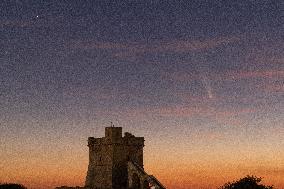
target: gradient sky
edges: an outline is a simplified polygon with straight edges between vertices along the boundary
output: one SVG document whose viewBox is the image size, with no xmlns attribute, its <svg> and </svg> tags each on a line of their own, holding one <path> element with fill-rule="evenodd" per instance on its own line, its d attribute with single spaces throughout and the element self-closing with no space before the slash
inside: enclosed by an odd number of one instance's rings
<svg viewBox="0 0 284 189">
<path fill-rule="evenodd" d="M 229 181 L 235 180 L 250 174 L 262 177 L 265 184 L 272 184 L 279 188 L 284 188 L 284 33 L 284 1 L 245 0 L 223 1 L 196 0 L 188 1 L 95 1 L 91 0 L 62 1 L 1 0 L 0 5 L 0 182 L 19 182 L 31 188 L 48 189 L 63 185 L 84 185 L 88 162 L 87 138 L 91 136 L 100 137 L 104 136 L 104 127 L 109 126 L 111 121 L 117 126 L 122 126 L 124 130 L 145 138 L 144 162 L 146 171 L 156 176 L 169 189 L 200 189 L 215 188 Z"/>
</svg>

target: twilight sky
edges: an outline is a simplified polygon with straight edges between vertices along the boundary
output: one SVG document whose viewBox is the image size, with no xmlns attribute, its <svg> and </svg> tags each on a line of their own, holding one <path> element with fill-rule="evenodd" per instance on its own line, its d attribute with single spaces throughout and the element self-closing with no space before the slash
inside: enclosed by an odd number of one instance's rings
<svg viewBox="0 0 284 189">
<path fill-rule="evenodd" d="M 284 188 L 284 27 L 284 1 L 245 0 L 223 1 L 219 0 L 166 1 L 151 0 L 143 1 L 95 1 L 91 0 L 61 1 L 1 0 L 0 5 L 0 182 L 19 182 L 31 188 L 48 189 L 63 185 L 83 185 L 87 171 L 88 157 L 87 138 L 91 136 L 100 137 L 104 136 L 104 127 L 110 126 L 110 121 L 135 135 L 145 137 L 144 160 L 146 171 L 153 174 L 170 189 L 215 188 L 227 182 L 252 174 L 262 177 L 265 184 L 272 184 L 279 188 Z"/>
</svg>

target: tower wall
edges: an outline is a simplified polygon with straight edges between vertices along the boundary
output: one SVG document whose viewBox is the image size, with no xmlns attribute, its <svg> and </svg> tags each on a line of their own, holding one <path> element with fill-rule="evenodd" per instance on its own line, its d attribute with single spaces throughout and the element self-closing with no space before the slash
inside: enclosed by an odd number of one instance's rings
<svg viewBox="0 0 284 189">
<path fill-rule="evenodd" d="M 95 138 L 91 137 L 88 139 L 89 153 L 89 163 L 87 175 L 85 185 L 91 188 L 111 189 L 112 187 L 112 155 L 113 151 L 112 146 L 111 146 L 109 141 L 104 138 Z"/>
<path fill-rule="evenodd" d="M 143 168 L 143 157 L 144 137 L 136 137 L 129 133 L 125 133 L 125 136 L 122 137 L 122 127 L 105 127 L 105 137 L 100 138 L 88 137 L 89 157 L 89 163 L 87 175 L 85 185 L 87 188 L 106 189 L 126 189 L 128 181 L 127 166 L 128 161 L 133 161 Z"/>
</svg>

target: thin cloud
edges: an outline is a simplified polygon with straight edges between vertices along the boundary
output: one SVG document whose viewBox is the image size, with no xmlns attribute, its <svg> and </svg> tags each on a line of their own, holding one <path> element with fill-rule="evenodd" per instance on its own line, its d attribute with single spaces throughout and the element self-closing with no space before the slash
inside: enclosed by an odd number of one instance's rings
<svg viewBox="0 0 284 189">
<path fill-rule="evenodd" d="M 221 37 L 219 38 L 209 39 L 200 41 L 196 40 L 185 40 L 163 41 L 157 41 L 149 44 L 143 43 L 120 43 L 110 42 L 88 41 L 81 40 L 73 41 L 67 45 L 71 48 L 81 50 L 104 50 L 111 54 L 114 58 L 123 59 L 127 59 L 132 57 L 139 56 L 150 53 L 186 53 L 200 51 L 215 48 L 220 46 L 225 45 L 239 41 L 241 39 L 238 37 Z"/>
<path fill-rule="evenodd" d="M 255 71 L 239 71 L 229 72 L 225 73 L 222 77 L 222 79 L 231 80 L 247 79 L 252 78 L 271 78 L 280 77 L 284 77 L 284 70 L 257 70 Z"/>
<path fill-rule="evenodd" d="M 164 117 L 186 118 L 202 117 L 214 120 L 215 121 L 220 124 L 231 125 L 240 127 L 246 125 L 245 121 L 241 119 L 242 116 L 253 113 L 256 113 L 258 110 L 254 108 L 250 108 L 226 109 L 222 110 L 211 107 L 200 106 L 190 107 L 184 107 L 180 106 L 178 107 L 163 107 L 154 111 L 153 114 Z"/>
<path fill-rule="evenodd" d="M 183 72 L 163 72 L 161 73 L 161 77 L 162 79 L 166 79 L 176 81 L 182 82 L 187 81 L 192 81 L 197 79 L 201 79 L 200 74 L 192 73 L 194 72 L 188 72 L 190 73 L 185 72 L 181 71 Z"/>
<path fill-rule="evenodd" d="M 194 135 L 190 136 L 193 138 L 194 137 L 198 139 L 202 138 L 206 138 L 208 140 L 225 140 L 226 138 L 226 134 L 220 132 L 214 131 L 208 131 L 206 132 L 202 132 L 198 134 L 194 133 Z"/>
<path fill-rule="evenodd" d="M 219 110 L 215 108 L 205 106 L 203 107 L 199 105 L 200 106 L 186 107 L 181 107 L 183 106 L 177 107 L 163 107 L 157 110 L 155 110 L 157 113 L 163 116 L 169 116 L 186 117 L 190 117 L 200 115 L 198 116 L 213 117 L 224 118 L 237 116 L 240 115 L 249 113 L 253 113 L 257 111 L 256 109 L 248 108 L 239 109 L 223 110 Z"/>
<path fill-rule="evenodd" d="M 243 79 L 263 78 L 265 79 L 284 78 L 284 70 L 281 70 L 271 69 L 269 70 L 264 70 L 244 71 L 229 71 L 222 73 L 216 73 L 210 72 L 212 73 L 207 73 L 207 77 L 211 80 L 219 81 L 222 80 L 226 81 L 227 80 L 233 80 L 235 81 Z M 164 73 L 161 75 L 165 77 L 163 78 L 167 78 L 172 80 L 182 82 L 187 81 L 191 81 L 202 78 L 200 74 L 192 73 L 188 73 L 181 71 L 182 72 Z"/>
<path fill-rule="evenodd" d="M 160 45 L 154 48 L 159 52 L 169 52 L 184 53 L 194 51 L 204 50 L 214 48 L 231 43 L 233 43 L 238 41 L 241 39 L 238 37 L 220 37 L 222 38 L 206 39 L 208 40 L 198 41 L 196 40 L 192 41 L 188 40 L 182 41 L 176 41 L 158 44 Z"/>
<path fill-rule="evenodd" d="M 32 22 L 28 20 L 23 20 L 12 19 L 8 20 L 0 20 L 0 28 L 11 27 L 25 27 L 32 26 L 33 24 Z"/>
<path fill-rule="evenodd" d="M 284 92 L 284 81 L 283 79 L 282 83 L 273 83 L 265 85 L 262 86 L 263 90 L 267 92 Z"/>
</svg>

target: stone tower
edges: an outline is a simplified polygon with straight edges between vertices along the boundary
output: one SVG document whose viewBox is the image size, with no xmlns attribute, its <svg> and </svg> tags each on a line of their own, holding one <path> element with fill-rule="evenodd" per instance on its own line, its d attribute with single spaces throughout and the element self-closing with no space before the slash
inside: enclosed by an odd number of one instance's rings
<svg viewBox="0 0 284 189">
<path fill-rule="evenodd" d="M 128 188 L 129 178 L 128 172 L 129 168 L 129 162 L 131 162 L 141 169 L 143 169 L 143 157 L 144 137 L 138 137 L 126 132 L 122 137 L 122 127 L 105 127 L 105 136 L 101 138 L 97 138 L 91 137 L 88 138 L 89 156 L 89 164 L 85 184 L 85 188 L 94 189 L 124 189 Z"/>
</svg>

